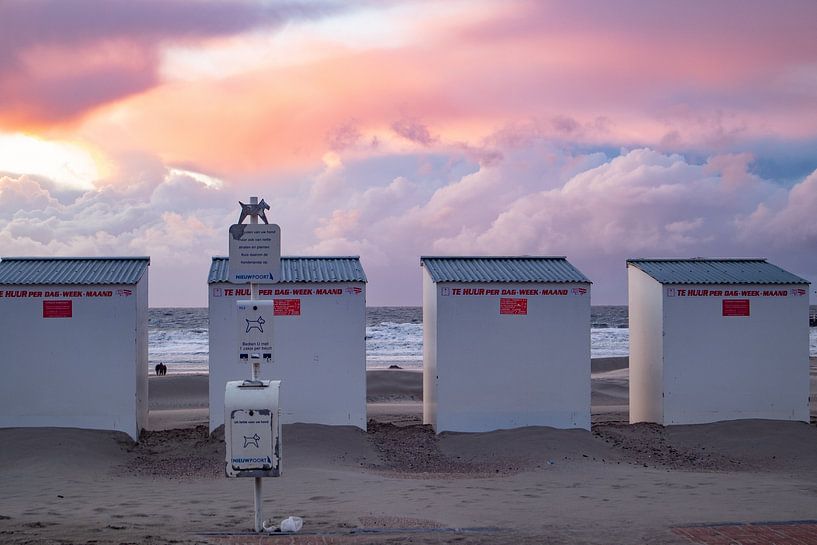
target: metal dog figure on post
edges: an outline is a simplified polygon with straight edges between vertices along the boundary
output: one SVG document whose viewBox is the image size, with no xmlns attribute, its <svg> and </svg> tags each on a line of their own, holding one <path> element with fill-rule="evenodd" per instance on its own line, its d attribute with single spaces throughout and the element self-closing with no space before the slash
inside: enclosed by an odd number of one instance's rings
<svg viewBox="0 0 817 545">
<path fill-rule="evenodd" d="M 241 208 L 241 213 L 237 224 L 242 224 L 245 218 L 249 215 L 257 215 L 265 224 L 269 224 L 265 214 L 265 211 L 270 209 L 270 207 L 263 198 L 261 201 L 256 204 L 246 204 L 239 201 Z"/>
</svg>

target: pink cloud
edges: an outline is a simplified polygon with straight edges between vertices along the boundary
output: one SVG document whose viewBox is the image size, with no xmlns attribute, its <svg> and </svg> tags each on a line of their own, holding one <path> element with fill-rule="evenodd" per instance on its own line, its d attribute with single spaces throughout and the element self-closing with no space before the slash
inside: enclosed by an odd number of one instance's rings
<svg viewBox="0 0 817 545">
<path fill-rule="evenodd" d="M 749 172 L 751 157 L 744 154 L 711 156 L 703 163 L 641 147 L 613 157 L 597 152 L 579 152 L 547 139 L 533 137 L 497 147 L 502 158 L 488 164 L 472 164 L 468 172 L 455 175 L 447 166 L 467 157 L 463 151 L 455 152 L 445 161 L 429 164 L 421 160 L 406 163 L 401 155 L 357 159 L 359 164 L 325 166 L 335 189 L 311 192 L 319 178 L 308 176 L 273 190 L 265 183 L 255 189 L 273 205 L 269 217 L 282 226 L 284 254 L 361 255 L 370 280 L 370 304 L 418 304 L 419 298 L 418 256 L 432 254 L 565 254 L 594 280 L 594 301 L 599 304 L 625 302 L 625 258 L 643 256 L 766 256 L 806 277 L 817 279 L 817 256 L 806 250 L 817 245 L 817 221 L 812 217 L 817 201 L 817 172 L 788 189 Z M 226 229 L 236 218 L 237 188 L 211 188 L 185 175 L 170 175 L 147 161 L 147 169 L 132 171 L 148 179 L 132 188 L 117 183 L 91 190 L 69 201 L 55 199 L 47 183 L 26 177 L 0 177 L 0 255 L 66 255 L 147 254 L 152 256 L 152 305 L 202 305 L 209 257 L 226 253 Z M 370 166 L 385 161 L 401 161 L 403 176 L 383 180 L 382 170 Z"/>
<path fill-rule="evenodd" d="M 817 218 L 814 213 L 817 208 L 817 170 L 790 190 L 784 203 L 765 202 L 759 203 L 753 213 L 740 220 L 741 237 L 747 241 L 758 240 L 769 246 L 779 248 L 801 247 L 813 254 L 817 246 Z"/>
<path fill-rule="evenodd" d="M 794 261 L 799 249 L 817 244 L 817 222 L 812 213 L 817 195 L 817 173 L 788 190 L 747 171 L 749 157 L 742 155 L 713 156 L 703 164 L 691 162 L 680 155 L 664 154 L 648 149 L 636 149 L 611 159 L 571 153 L 540 140 L 531 140 L 522 148 L 506 154 L 509 158 L 437 189 L 433 194 L 382 192 L 383 198 L 369 203 L 353 197 L 356 228 L 348 229 L 346 208 L 338 208 L 325 217 L 311 250 L 330 253 L 358 248 L 369 268 L 371 299 L 394 301 L 396 279 L 406 283 L 399 302 L 415 303 L 419 288 L 414 274 L 419 255 L 500 255 L 504 254 L 567 255 L 595 281 L 594 294 L 598 303 L 624 303 L 625 284 L 624 259 L 631 257 L 656 256 L 764 256 L 798 264 L 797 273 L 809 277 L 817 276 L 817 257 Z M 522 163 L 522 154 L 532 158 L 550 155 L 550 161 Z M 366 255 L 376 256 L 370 264 Z"/>
<path fill-rule="evenodd" d="M 343 121 L 337 125 L 328 129 L 326 138 L 329 149 L 336 151 L 341 151 L 357 144 L 360 140 L 362 135 L 358 127 L 351 121 Z"/>
<path fill-rule="evenodd" d="M 40 182 L 28 176 L 21 176 L 17 177 L 0 175 L 0 217 L 11 218 L 16 212 L 36 207 L 51 207 L 58 204 L 58 200 L 54 198 L 48 190 L 42 186 Z"/>
<path fill-rule="evenodd" d="M 294 18 L 319 17 L 327 9 L 311 2 L 291 8 L 252 2 L 111 2 L 105 11 L 89 0 L 70 3 L 37 1 L 0 4 L 0 24 L 13 29 L 0 35 L 0 127 L 36 124 L 95 143 L 118 169 L 85 194 L 57 195 L 53 184 L 24 175 L 0 178 L 0 247 L 4 253 L 91 254 L 119 253 L 124 249 L 154 255 L 153 269 L 175 291 L 162 304 L 204 304 L 201 289 L 177 279 L 203 276 L 209 256 L 226 252 L 224 230 L 235 218 L 235 201 L 255 193 L 273 203 L 272 217 L 284 227 L 284 253 L 361 254 L 369 275 L 371 304 L 419 302 L 418 256 L 431 253 L 491 253 L 566 254 L 594 280 L 597 302 L 624 302 L 624 258 L 642 255 L 763 255 L 798 265 L 793 271 L 817 279 L 815 208 L 817 177 L 798 175 L 792 188 L 756 173 L 752 146 L 759 140 L 793 141 L 806 151 L 817 136 L 817 43 L 810 34 L 817 8 L 813 2 L 790 2 L 785 9 L 762 2 L 677 3 L 624 2 L 480 2 L 454 17 L 439 3 L 418 3 L 414 33 L 387 47 L 331 47 L 308 62 L 262 66 L 232 76 L 162 84 L 156 75 L 163 47 L 169 43 L 199 43 Z M 223 177 L 224 187 L 209 188 L 187 175 L 169 176 L 169 164 Z M 54 125 L 75 118 L 75 125 Z"/>
<path fill-rule="evenodd" d="M 817 80 L 806 75 L 817 63 L 817 41 L 803 39 L 816 8 L 809 2 L 795 2 L 782 11 L 760 3 L 685 4 L 681 7 L 657 3 L 627 2 L 614 9 L 605 3 L 483 2 L 475 5 L 471 18 L 454 21 L 442 10 L 426 18 L 415 39 L 390 48 L 328 50 L 322 58 L 293 66 L 261 68 L 225 79 L 185 82 L 153 88 L 118 105 L 109 118 L 106 111 L 86 121 L 82 134 L 93 140 L 125 147 L 156 149 L 167 162 L 191 162 L 214 172 L 244 174 L 275 168 L 303 171 L 317 165 L 328 150 L 374 155 L 418 146 L 445 152 L 455 145 L 492 153 L 488 141 L 506 127 L 528 126 L 534 136 L 605 146 L 646 146 L 667 151 L 694 149 L 722 153 L 739 150 L 745 142 L 760 138 L 814 138 L 817 134 Z M 127 131 L 123 131 L 118 113 L 127 113 Z"/>
<path fill-rule="evenodd" d="M 101 105 L 148 90 L 158 84 L 159 51 L 166 44 L 192 42 L 233 35 L 253 28 L 278 26 L 290 20 L 313 18 L 337 11 L 337 5 L 319 2 L 266 3 L 250 1 L 201 0 L 193 2 L 179 0 L 107 1 L 103 5 L 93 0 L 11 0 L 0 4 L 0 127 L 45 126 L 69 121 Z"/>
<path fill-rule="evenodd" d="M 400 136 L 409 140 L 420 144 L 426 146 L 433 144 L 436 139 L 431 135 L 427 126 L 417 120 L 407 119 L 401 119 L 394 122 L 391 126 L 392 130 Z"/>
</svg>

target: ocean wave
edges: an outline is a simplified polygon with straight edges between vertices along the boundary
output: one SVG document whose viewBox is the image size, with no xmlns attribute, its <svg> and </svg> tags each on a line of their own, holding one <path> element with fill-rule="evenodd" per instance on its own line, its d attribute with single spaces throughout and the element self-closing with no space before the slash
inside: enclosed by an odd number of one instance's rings
<svg viewBox="0 0 817 545">
<path fill-rule="evenodd" d="M 161 361 L 169 366 L 171 374 L 184 373 L 194 374 L 208 371 L 209 341 L 207 318 L 207 309 L 151 309 L 149 313 L 149 366 L 151 373 L 155 364 Z M 386 368 L 392 364 L 405 368 L 422 368 L 423 338 L 422 309 L 418 307 L 367 308 L 367 324 L 365 333 L 366 359 L 366 368 Z M 629 333 L 626 307 L 593 307 L 591 325 L 591 358 L 625 356 L 629 355 Z M 817 328 L 809 328 L 809 354 L 817 357 Z"/>
</svg>

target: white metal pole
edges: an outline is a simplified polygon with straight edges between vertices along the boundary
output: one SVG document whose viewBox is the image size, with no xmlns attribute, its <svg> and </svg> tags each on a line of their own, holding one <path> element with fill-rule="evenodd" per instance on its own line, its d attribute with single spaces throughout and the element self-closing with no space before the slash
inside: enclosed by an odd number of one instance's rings
<svg viewBox="0 0 817 545">
<path fill-rule="evenodd" d="M 255 381 L 260 379 L 260 360 L 252 359 L 251 363 L 252 367 L 252 380 Z M 250 284 L 251 292 L 250 296 L 251 300 L 258 300 L 258 289 L 255 282 L 251 281 Z M 254 225 L 258 224 L 258 215 L 254 213 L 250 215 L 250 223 Z M 258 197 L 256 196 L 250 198 L 250 204 L 258 204 Z"/>
<path fill-rule="evenodd" d="M 262 478 L 258 477 L 254 477 L 254 503 L 255 511 L 254 516 L 255 532 L 258 533 L 262 532 L 263 528 L 262 501 Z"/>
<path fill-rule="evenodd" d="M 263 528 L 262 501 L 262 478 L 256 476 L 254 479 L 254 525 L 256 534 L 262 532 Z M 252 381 L 260 380 L 260 359 L 251 358 L 252 372 Z M 250 285 L 251 291 L 251 300 L 256 300 L 258 295 L 256 283 L 251 281 Z M 250 223 L 254 225 L 258 223 L 258 219 L 257 214 L 250 214 Z M 258 204 L 258 196 L 250 197 L 250 204 Z"/>
</svg>

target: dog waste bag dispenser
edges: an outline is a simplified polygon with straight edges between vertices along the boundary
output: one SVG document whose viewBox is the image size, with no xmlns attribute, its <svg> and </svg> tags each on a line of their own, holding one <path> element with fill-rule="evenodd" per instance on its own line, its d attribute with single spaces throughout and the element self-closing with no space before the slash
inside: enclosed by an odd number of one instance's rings
<svg viewBox="0 0 817 545">
<path fill-rule="evenodd" d="M 238 300 L 237 305 L 238 331 L 238 359 L 243 363 L 248 363 L 253 359 L 262 359 L 264 363 L 271 363 L 273 356 L 273 336 L 274 302 L 270 300 Z"/>
<path fill-rule="evenodd" d="M 280 381 L 259 380 L 255 381 L 227 381 L 225 393 L 225 432 L 226 454 L 226 476 L 231 477 L 278 477 L 281 473 L 281 455 L 279 407 L 279 397 Z"/>
</svg>

